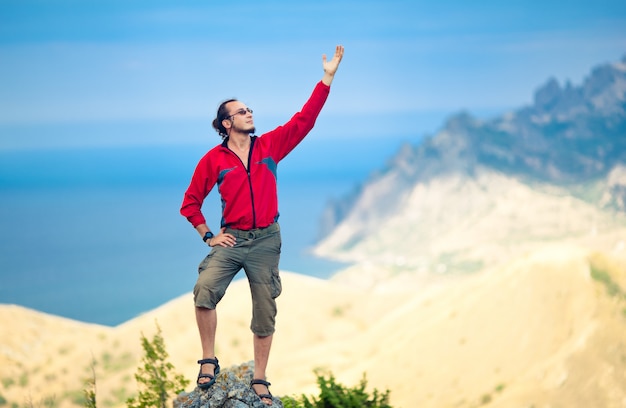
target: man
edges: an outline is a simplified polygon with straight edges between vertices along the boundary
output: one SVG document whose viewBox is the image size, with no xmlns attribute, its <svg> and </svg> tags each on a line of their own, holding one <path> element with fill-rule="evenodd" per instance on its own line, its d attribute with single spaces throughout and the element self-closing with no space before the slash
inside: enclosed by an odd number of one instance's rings
<svg viewBox="0 0 626 408">
<path fill-rule="evenodd" d="M 243 268 L 250 283 L 253 308 L 251 327 L 253 339 L 255 371 L 251 387 L 264 403 L 270 405 L 272 400 L 266 379 L 266 370 L 275 327 L 276 305 L 275 298 L 280 295 L 282 288 L 278 268 L 281 240 L 278 218 L 276 166 L 311 130 L 328 96 L 333 79 L 344 54 L 344 46 L 337 46 L 333 57 L 329 62 L 324 54 L 322 60 L 324 74 L 300 112 L 296 113 L 287 123 L 259 137 L 253 135 L 255 130 L 252 112 L 245 104 L 235 99 L 227 100 L 219 106 L 213 126 L 223 139 L 222 143 L 209 151 L 198 163 L 184 198 L 180 212 L 194 227 L 211 250 L 209 254 L 200 264 L 198 280 L 194 288 L 194 302 L 203 355 L 201 360 L 197 383 L 198 387 L 206 389 L 213 385 L 220 368 L 215 352 L 215 337 L 217 322 L 216 307 L 235 275 Z M 222 200 L 221 229 L 215 235 L 209 228 L 201 211 L 203 202 L 216 183 Z"/>
</svg>

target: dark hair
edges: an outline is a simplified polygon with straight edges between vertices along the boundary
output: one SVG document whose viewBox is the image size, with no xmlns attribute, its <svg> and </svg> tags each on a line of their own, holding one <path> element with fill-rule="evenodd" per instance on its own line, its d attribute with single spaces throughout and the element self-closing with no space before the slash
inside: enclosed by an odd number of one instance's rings
<svg viewBox="0 0 626 408">
<path fill-rule="evenodd" d="M 223 139 L 227 137 L 227 129 L 223 126 L 222 121 L 228 117 L 228 112 L 226 108 L 226 105 L 231 102 L 238 101 L 234 98 L 231 98 L 222 102 L 219 106 L 217 112 L 216 118 L 213 120 L 212 125 L 213 127 Z"/>
</svg>

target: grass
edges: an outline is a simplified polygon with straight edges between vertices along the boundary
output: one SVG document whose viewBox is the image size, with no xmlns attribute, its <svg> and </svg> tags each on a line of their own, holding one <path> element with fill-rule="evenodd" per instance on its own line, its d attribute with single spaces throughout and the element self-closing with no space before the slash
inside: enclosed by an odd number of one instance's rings
<svg viewBox="0 0 626 408">
<path fill-rule="evenodd" d="M 602 284 L 605 288 L 607 293 L 612 297 L 620 298 L 626 301 L 626 291 L 620 287 L 620 285 L 615 281 L 615 277 L 619 276 L 620 266 L 612 262 L 604 255 L 596 253 L 591 255 L 589 259 L 591 273 L 591 277 L 596 281 Z"/>
<path fill-rule="evenodd" d="M 340 318 L 345 316 L 346 312 L 346 310 L 350 308 L 349 304 L 341 306 L 336 306 L 332 309 L 331 313 L 332 317 L 336 318 Z"/>
<path fill-rule="evenodd" d="M 85 395 L 82 389 L 73 389 L 75 390 L 70 390 L 66 391 L 63 397 L 63 399 L 68 399 L 75 405 L 80 406 L 84 406 L 86 401 Z"/>
<path fill-rule="evenodd" d="M 479 405 L 486 405 L 492 402 L 493 398 L 492 393 L 486 393 L 481 396 Z M 505 384 L 499 384 L 494 388 L 494 392 L 499 394 L 503 392 L 505 388 Z"/>
<path fill-rule="evenodd" d="M 621 289 L 612 279 L 610 274 L 603 270 L 597 269 L 592 267 L 591 271 L 591 275 L 593 279 L 601 283 L 605 286 L 607 293 L 611 296 L 617 296 L 624 295 Z"/>
<path fill-rule="evenodd" d="M 3 378 L 2 381 L 1 381 L 4 388 L 7 389 L 13 385 L 15 384 L 15 380 L 13 378 L 9 377 L 5 378 Z"/>
<path fill-rule="evenodd" d="M 67 345 L 66 346 L 62 346 L 58 351 L 59 354 L 62 355 L 67 355 L 71 350 L 71 346 Z"/>
<path fill-rule="evenodd" d="M 19 378 L 19 383 L 20 387 L 24 388 L 25 387 L 28 385 L 28 374 L 24 372 L 21 375 Z"/>
<path fill-rule="evenodd" d="M 131 353 L 127 352 L 120 355 L 115 355 L 108 352 L 104 352 L 101 357 L 102 364 L 105 371 L 112 372 L 117 372 L 133 366 L 136 362 L 134 358 Z"/>
<path fill-rule="evenodd" d="M 132 392 L 128 390 L 128 389 L 124 387 L 119 387 L 121 388 L 114 389 L 112 395 L 103 402 L 104 407 L 111 407 L 118 406 L 124 403 L 128 398 L 132 396 Z"/>
</svg>

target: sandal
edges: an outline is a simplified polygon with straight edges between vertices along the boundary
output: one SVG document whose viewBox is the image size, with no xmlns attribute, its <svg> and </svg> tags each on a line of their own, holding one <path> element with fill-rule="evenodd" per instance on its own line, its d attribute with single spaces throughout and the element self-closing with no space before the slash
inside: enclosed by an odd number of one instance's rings
<svg viewBox="0 0 626 408">
<path fill-rule="evenodd" d="M 210 358 L 198 360 L 198 364 L 200 364 L 200 370 L 198 374 L 197 383 L 198 388 L 203 389 L 207 389 L 213 385 L 216 380 L 216 376 L 220 373 L 220 368 L 219 363 L 217 357 L 213 359 Z M 202 373 L 202 364 L 212 364 L 215 366 L 214 375 Z M 204 383 L 200 383 L 199 380 L 203 378 L 208 378 L 211 380 Z"/>
<path fill-rule="evenodd" d="M 269 386 L 272 385 L 268 382 L 264 380 L 260 379 L 253 379 L 250 384 L 250 387 L 261 400 L 266 399 L 273 400 L 272 394 L 269 391 Z M 257 384 L 266 386 L 268 390 L 268 394 L 257 394 L 253 387 L 253 385 Z M 270 404 L 272 403 L 268 404 L 266 405 L 272 405 Z"/>
</svg>

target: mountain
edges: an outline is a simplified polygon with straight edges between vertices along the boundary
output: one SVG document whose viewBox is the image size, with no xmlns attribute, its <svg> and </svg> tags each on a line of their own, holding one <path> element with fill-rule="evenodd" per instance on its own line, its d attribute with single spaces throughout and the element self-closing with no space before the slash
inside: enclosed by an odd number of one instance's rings
<svg viewBox="0 0 626 408">
<path fill-rule="evenodd" d="M 607 250 L 624 247 L 626 220 L 626 57 L 621 61 L 596 67 L 580 86 L 561 85 L 553 78 L 536 91 L 533 104 L 489 120 L 479 120 L 466 113 L 460 113 L 448 119 L 440 131 L 416 146 L 405 144 L 387 166 L 364 183 L 355 194 L 327 209 L 322 222 L 328 232 L 315 249 L 315 254 L 356 264 L 339 275 L 362 283 L 389 285 L 393 277 L 429 279 L 444 272 L 466 273 L 484 270 L 521 253 L 558 241 L 581 244 L 585 247 Z"/>
</svg>

